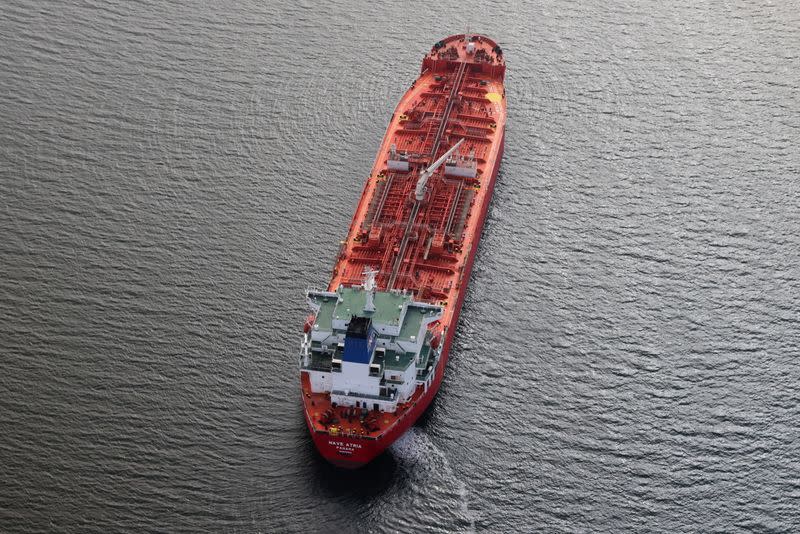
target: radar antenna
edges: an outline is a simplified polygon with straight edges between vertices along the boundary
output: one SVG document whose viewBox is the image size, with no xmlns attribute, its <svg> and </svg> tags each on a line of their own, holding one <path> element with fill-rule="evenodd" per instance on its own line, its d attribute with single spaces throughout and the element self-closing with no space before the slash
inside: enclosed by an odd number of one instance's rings
<svg viewBox="0 0 800 534">
<path fill-rule="evenodd" d="M 364 284 L 363 286 L 366 292 L 366 300 L 364 308 L 364 312 L 374 312 L 375 308 L 373 299 L 376 286 L 376 276 L 379 271 L 368 267 L 363 270 L 365 277 Z"/>
</svg>

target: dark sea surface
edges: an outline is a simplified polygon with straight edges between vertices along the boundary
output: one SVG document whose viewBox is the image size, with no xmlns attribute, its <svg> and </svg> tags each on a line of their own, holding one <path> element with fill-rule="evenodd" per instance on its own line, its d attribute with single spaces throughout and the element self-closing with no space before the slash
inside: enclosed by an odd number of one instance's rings
<svg viewBox="0 0 800 534">
<path fill-rule="evenodd" d="M 800 2 L 567 1 L 532 3 L 394 2 L 66 2 L 6 0 L 0 6 L 0 532 L 799 532 L 800 519 Z M 312 445 L 301 414 L 297 362 L 306 286 L 324 286 L 395 104 L 417 75 L 422 57 L 437 39 L 469 29 L 495 38 L 506 50 L 509 121 L 505 156 L 439 399 L 417 425 L 371 466 L 344 473 L 322 462 Z"/>
</svg>

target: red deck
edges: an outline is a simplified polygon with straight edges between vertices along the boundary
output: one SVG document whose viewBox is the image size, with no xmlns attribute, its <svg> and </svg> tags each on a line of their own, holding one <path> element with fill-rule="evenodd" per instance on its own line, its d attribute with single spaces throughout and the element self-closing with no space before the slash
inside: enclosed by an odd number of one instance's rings
<svg viewBox="0 0 800 534">
<path fill-rule="evenodd" d="M 471 44 L 460 34 L 439 42 L 424 59 L 420 76 L 402 98 L 392 118 L 336 262 L 328 290 L 362 283 L 364 268 L 378 268 L 377 284 L 380 289 L 405 289 L 415 292 L 415 299 L 444 305 L 445 312 L 436 329 L 445 333 L 442 354 L 437 365 L 435 379 L 426 393 L 419 386 L 412 399 L 394 414 L 382 413 L 377 416 L 378 430 L 367 431 L 356 416 L 349 421 L 346 413 L 336 413 L 340 423 L 332 430 L 319 423 L 319 416 L 331 407 L 328 394 L 312 394 L 307 380 L 301 380 L 307 423 L 318 449 L 330 462 L 349 467 L 361 466 L 379 454 L 412 425 L 430 403 L 440 384 L 503 151 L 506 111 L 504 84 L 505 64 L 500 48 L 487 37 L 472 36 Z M 456 153 L 468 159 L 473 155 L 477 166 L 476 178 L 445 175 L 444 165 L 428 181 L 427 193 L 421 202 L 415 199 L 414 192 L 420 172 L 462 138 L 463 142 Z M 402 160 L 408 161 L 408 171 L 389 170 L 388 166 L 392 144 Z"/>
</svg>

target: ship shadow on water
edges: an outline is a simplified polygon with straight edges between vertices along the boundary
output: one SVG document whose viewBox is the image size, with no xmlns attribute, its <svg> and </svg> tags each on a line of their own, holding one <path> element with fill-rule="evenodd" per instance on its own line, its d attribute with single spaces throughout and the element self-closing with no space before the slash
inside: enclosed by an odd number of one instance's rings
<svg viewBox="0 0 800 534">
<path fill-rule="evenodd" d="M 415 452 L 406 459 L 404 452 L 399 451 L 394 447 L 390 447 L 368 464 L 358 469 L 347 469 L 335 466 L 324 459 L 317 450 L 304 425 L 302 429 L 306 435 L 304 440 L 306 452 L 304 456 L 308 462 L 308 469 L 311 479 L 315 481 L 320 491 L 331 498 L 364 503 L 373 501 L 408 479 L 408 464 L 416 463 Z M 408 431 L 397 441 L 408 444 L 414 449 L 418 434 L 426 434 L 434 413 L 437 409 L 438 394 Z"/>
<path fill-rule="evenodd" d="M 320 489 L 326 494 L 337 497 L 344 497 L 362 501 L 370 501 L 384 494 L 389 488 L 397 483 L 397 478 L 401 471 L 399 463 L 389 449 L 365 466 L 357 469 L 346 469 L 332 465 L 319 454 L 310 438 L 307 443 L 307 456 L 309 460 L 311 474 L 317 482 Z"/>
<path fill-rule="evenodd" d="M 389 448 L 367 465 L 357 469 L 347 469 L 335 466 L 326 461 L 318 452 L 309 436 L 305 441 L 306 453 L 304 457 L 308 459 L 310 474 L 323 492 L 331 496 L 351 498 L 363 502 L 379 497 L 387 491 L 390 487 L 395 486 L 406 476 L 404 466 L 408 461 L 392 447 Z M 425 433 L 437 405 L 437 396 L 421 415 L 407 433 L 421 432 Z"/>
</svg>

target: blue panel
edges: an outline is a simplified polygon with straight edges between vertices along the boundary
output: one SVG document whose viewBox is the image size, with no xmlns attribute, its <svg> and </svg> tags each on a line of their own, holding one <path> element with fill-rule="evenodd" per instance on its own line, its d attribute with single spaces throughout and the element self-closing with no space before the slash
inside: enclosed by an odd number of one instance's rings
<svg viewBox="0 0 800 534">
<path fill-rule="evenodd" d="M 367 339 L 351 336 L 345 336 L 344 352 L 342 359 L 344 361 L 367 364 L 369 363 L 377 340 L 374 330 L 370 329 Z"/>
</svg>

